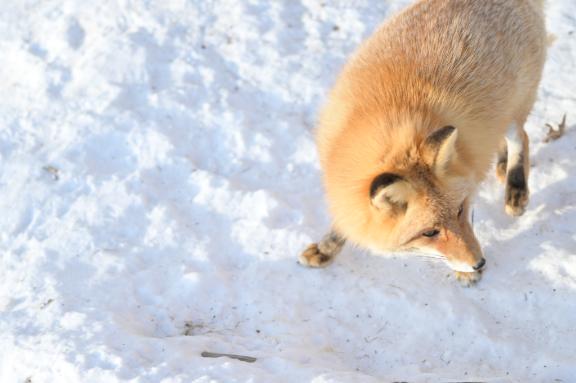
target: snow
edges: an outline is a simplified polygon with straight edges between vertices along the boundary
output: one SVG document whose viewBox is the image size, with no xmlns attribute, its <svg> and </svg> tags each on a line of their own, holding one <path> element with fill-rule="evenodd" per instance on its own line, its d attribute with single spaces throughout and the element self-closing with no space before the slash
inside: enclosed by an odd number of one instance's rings
<svg viewBox="0 0 576 383">
<path fill-rule="evenodd" d="M 488 259 L 489 267 L 478 287 L 464 289 L 456 283 L 446 265 L 406 254 L 375 256 L 348 246 L 329 269 L 309 270 L 296 264 L 297 254 L 329 228 L 312 132 L 317 112 L 339 69 L 356 46 L 385 18 L 405 6 L 409 1 L 220 0 L 206 1 L 151 1 L 5 1 L 0 11 L 0 48 L 3 53 L 0 77 L 0 382 L 347 382 L 406 381 L 565 382 L 576 381 L 576 179 L 574 115 L 576 104 L 576 3 L 570 0 L 550 0 L 547 9 L 549 30 L 554 36 L 538 101 L 526 127 L 532 141 L 531 203 L 525 215 L 515 220 L 504 215 L 502 188 L 492 175 L 482 187 L 475 205 L 475 230 Z M 558 141 L 544 143 L 547 123 L 557 122 L 568 112 L 568 133 Z M 200 356 L 203 351 L 254 356 L 255 363 Z"/>
</svg>

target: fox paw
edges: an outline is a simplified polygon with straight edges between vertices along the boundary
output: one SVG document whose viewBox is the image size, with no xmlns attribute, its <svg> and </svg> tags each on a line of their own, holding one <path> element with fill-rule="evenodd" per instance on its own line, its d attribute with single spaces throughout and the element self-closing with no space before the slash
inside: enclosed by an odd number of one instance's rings
<svg viewBox="0 0 576 383">
<path fill-rule="evenodd" d="M 527 175 L 525 171 L 525 167 L 522 165 L 518 165 L 508 171 L 505 195 L 505 207 L 506 213 L 512 216 L 519 216 L 523 214 L 528 203 L 529 195 L 529 191 L 527 183 Z"/>
<path fill-rule="evenodd" d="M 334 255 L 322 253 L 319 248 L 317 243 L 309 245 L 300 255 L 299 258 L 299 263 L 306 266 L 311 267 L 320 268 L 325 267 L 331 263 L 334 259 Z"/>
<path fill-rule="evenodd" d="M 527 188 L 523 187 L 521 188 L 509 185 L 508 184 L 506 188 L 505 199 L 506 203 L 505 206 L 505 210 L 507 214 L 514 217 L 521 216 L 525 211 L 528 203 L 529 197 L 529 193 Z"/>
<path fill-rule="evenodd" d="M 458 280 L 463 287 L 470 287 L 476 284 L 481 278 L 481 273 L 479 272 L 455 272 L 456 279 Z"/>
</svg>

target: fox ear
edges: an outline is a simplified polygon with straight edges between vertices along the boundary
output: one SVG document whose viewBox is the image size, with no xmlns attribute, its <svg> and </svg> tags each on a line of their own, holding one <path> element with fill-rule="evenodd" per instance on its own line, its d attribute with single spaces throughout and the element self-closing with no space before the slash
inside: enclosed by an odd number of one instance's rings
<svg viewBox="0 0 576 383">
<path fill-rule="evenodd" d="M 401 176 L 391 173 L 383 173 L 376 177 L 372 182 L 370 188 L 370 196 L 373 207 L 374 206 L 379 210 L 390 209 L 397 210 L 406 208 L 407 202 L 412 192 L 412 188 L 410 186 Z"/>
<path fill-rule="evenodd" d="M 458 133 L 457 129 L 452 126 L 446 126 L 432 133 L 427 137 L 425 145 L 427 150 L 431 157 L 431 164 L 434 170 L 434 173 L 438 175 L 444 173 L 451 161 L 455 160 L 457 155 L 456 144 Z"/>
</svg>

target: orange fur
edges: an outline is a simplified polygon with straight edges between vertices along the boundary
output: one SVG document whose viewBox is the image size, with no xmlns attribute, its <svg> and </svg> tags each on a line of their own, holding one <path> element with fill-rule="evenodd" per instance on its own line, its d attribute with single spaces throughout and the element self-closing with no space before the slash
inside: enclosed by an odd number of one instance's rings
<svg viewBox="0 0 576 383">
<path fill-rule="evenodd" d="M 332 91 L 320 118 L 317 140 L 327 196 L 335 230 L 353 243 L 377 250 L 396 250 L 417 248 L 440 253 L 454 264 L 476 265 L 483 255 L 466 216 L 468 206 L 479 183 L 483 180 L 508 127 L 515 122 L 521 127 L 533 105 L 545 57 L 546 37 L 541 0 L 421 0 L 383 24 L 359 49 L 343 70 Z M 404 210 L 382 209 L 370 201 L 369 188 L 374 178 L 386 171 L 401 176 L 408 192 L 388 191 L 407 203 Z M 437 130 L 448 125 L 456 127 L 455 142 L 444 149 L 432 149 L 426 139 Z M 440 234 L 435 239 L 423 238 L 418 234 L 429 228 L 440 228 Z M 458 209 L 464 201 L 464 218 L 458 217 Z"/>
</svg>

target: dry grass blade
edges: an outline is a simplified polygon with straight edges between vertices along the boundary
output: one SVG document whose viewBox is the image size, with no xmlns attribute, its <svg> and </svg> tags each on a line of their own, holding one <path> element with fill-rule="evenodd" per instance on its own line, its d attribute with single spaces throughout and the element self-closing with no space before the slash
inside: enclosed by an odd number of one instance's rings
<svg viewBox="0 0 576 383">
<path fill-rule="evenodd" d="M 548 143 L 548 142 L 556 140 L 563 136 L 565 132 L 566 126 L 566 120 L 567 116 L 568 115 L 564 114 L 562 121 L 559 125 L 558 123 L 558 129 L 556 129 L 550 124 L 546 124 L 545 126 L 549 128 L 549 130 L 545 139 L 544 142 Z"/>
</svg>

